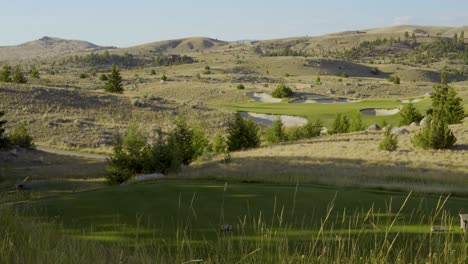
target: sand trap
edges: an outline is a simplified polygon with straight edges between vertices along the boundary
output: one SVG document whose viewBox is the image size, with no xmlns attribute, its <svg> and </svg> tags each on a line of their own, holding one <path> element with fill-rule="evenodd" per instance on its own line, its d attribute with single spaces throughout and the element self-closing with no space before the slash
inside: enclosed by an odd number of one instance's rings
<svg viewBox="0 0 468 264">
<path fill-rule="evenodd" d="M 421 101 L 424 99 L 419 98 L 417 99 L 410 99 L 400 100 L 401 103 L 407 103 L 405 104 L 412 103 L 416 103 Z"/>
<path fill-rule="evenodd" d="M 256 123 L 268 126 L 272 126 L 273 122 L 278 116 L 279 115 L 262 114 L 247 112 L 240 112 L 240 114 L 243 118 L 247 118 L 251 117 L 253 121 L 257 122 Z M 306 124 L 307 123 L 307 119 L 299 117 L 294 116 L 290 116 L 282 115 L 280 117 L 284 125 L 284 126 L 288 127 L 295 126 L 301 126 Z"/>
<path fill-rule="evenodd" d="M 361 113 L 365 115 L 374 116 L 388 116 L 393 115 L 399 113 L 401 109 L 397 108 L 395 109 L 364 109 L 360 110 Z"/>
<path fill-rule="evenodd" d="M 308 100 L 300 99 L 292 101 L 289 103 L 296 104 L 325 104 L 344 103 L 351 103 L 360 102 L 360 100 L 353 100 L 344 98 L 341 98 L 337 99 L 324 99 Z"/>
<path fill-rule="evenodd" d="M 254 92 L 256 93 L 246 93 L 246 97 L 247 96 L 250 98 L 260 102 L 271 103 L 278 103 L 282 101 L 282 99 L 278 98 L 273 98 L 270 94 L 264 93 L 258 93 Z"/>
</svg>

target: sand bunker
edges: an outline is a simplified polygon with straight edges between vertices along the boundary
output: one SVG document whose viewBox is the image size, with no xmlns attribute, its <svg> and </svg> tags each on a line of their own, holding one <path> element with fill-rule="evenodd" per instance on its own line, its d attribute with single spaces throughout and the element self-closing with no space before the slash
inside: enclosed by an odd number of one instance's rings
<svg viewBox="0 0 468 264">
<path fill-rule="evenodd" d="M 360 110 L 361 113 L 365 115 L 374 116 L 388 116 L 393 115 L 399 113 L 401 109 L 397 108 L 395 109 L 364 109 Z"/>
<path fill-rule="evenodd" d="M 405 104 L 411 103 L 415 103 L 419 102 L 423 100 L 422 98 L 417 98 L 419 99 L 410 99 L 400 100 L 401 103 L 407 103 Z"/>
<path fill-rule="evenodd" d="M 289 103 L 296 104 L 325 104 L 344 103 L 351 103 L 360 102 L 360 100 L 353 100 L 344 98 L 341 98 L 337 99 L 325 99 L 307 100 L 301 99 L 295 100 Z"/>
<path fill-rule="evenodd" d="M 250 98 L 260 102 L 271 103 L 278 103 L 282 101 L 282 99 L 278 98 L 273 98 L 270 94 L 264 93 L 258 93 L 254 92 L 256 93 L 247 93 L 246 96 L 248 96 Z"/>
<path fill-rule="evenodd" d="M 262 114 L 247 112 L 240 112 L 240 115 L 244 118 L 252 118 L 252 120 L 259 124 L 265 125 L 268 126 L 272 126 L 273 122 L 278 116 L 279 115 Z M 301 126 L 306 124 L 307 123 L 307 119 L 299 117 L 294 116 L 290 116 L 282 115 L 280 117 L 282 121 L 284 126 L 288 127 L 295 126 Z"/>
</svg>

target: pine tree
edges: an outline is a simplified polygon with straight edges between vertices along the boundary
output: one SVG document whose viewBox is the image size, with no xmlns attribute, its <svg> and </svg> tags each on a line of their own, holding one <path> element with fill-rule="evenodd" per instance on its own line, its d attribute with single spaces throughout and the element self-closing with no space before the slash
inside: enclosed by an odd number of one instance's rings
<svg viewBox="0 0 468 264">
<path fill-rule="evenodd" d="M 34 64 L 32 67 L 31 65 L 30 74 L 31 78 L 39 79 L 40 77 L 40 76 L 39 72 L 35 66 Z"/>
<path fill-rule="evenodd" d="M 9 139 L 8 138 L 4 133 L 5 133 L 5 130 L 4 125 L 8 122 L 5 120 L 0 119 L 0 150 L 1 149 L 8 147 L 9 143 Z M 4 112 L 0 111 L 0 118 L 3 116 L 4 116 Z"/>
<path fill-rule="evenodd" d="M 362 118 L 361 114 L 359 114 L 355 116 L 351 121 L 349 130 L 350 132 L 354 132 L 363 131 L 365 128 Z"/>
<path fill-rule="evenodd" d="M 464 107 L 462 103 L 462 99 L 458 96 L 455 90 L 452 86 L 446 85 L 441 85 L 434 86 L 435 92 L 432 96 L 432 109 L 433 113 L 436 109 L 442 109 L 442 113 L 448 124 L 452 124 L 461 123 L 464 118 Z"/>
<path fill-rule="evenodd" d="M 403 108 L 400 113 L 402 119 L 400 122 L 400 126 L 404 126 L 409 125 L 414 122 L 419 123 L 423 118 L 423 117 L 417 110 L 411 102 L 406 105 Z"/>
<path fill-rule="evenodd" d="M 228 151 L 232 151 L 243 150 L 258 147 L 260 144 L 260 140 L 258 134 L 258 127 L 256 123 L 252 119 L 244 120 L 239 113 L 236 113 L 232 119 L 229 123 L 228 129 L 227 144 Z"/>
<path fill-rule="evenodd" d="M 388 127 L 387 127 L 384 133 L 384 137 L 379 146 L 380 151 L 381 150 L 390 151 L 394 151 L 397 149 L 398 145 L 398 136 L 394 134 L 391 133 L 392 127 L 390 126 Z"/>
<path fill-rule="evenodd" d="M 11 82 L 12 68 L 10 65 L 4 65 L 1 71 L 0 72 L 0 82 Z"/>
<path fill-rule="evenodd" d="M 173 138 L 182 162 L 185 165 L 189 165 L 196 157 L 196 152 L 193 146 L 194 134 L 194 130 L 187 125 L 185 115 L 180 115 L 175 122 L 175 127 L 172 133 Z"/>
<path fill-rule="evenodd" d="M 350 129 L 350 122 L 348 118 L 345 115 L 341 114 L 337 114 L 335 117 L 332 127 L 331 133 L 335 134 L 344 133 L 348 133 Z"/>
<path fill-rule="evenodd" d="M 222 134 L 218 133 L 217 133 L 214 139 L 213 146 L 213 150 L 215 154 L 218 154 L 225 153 L 227 148 L 225 139 Z"/>
<path fill-rule="evenodd" d="M 123 93 L 124 91 L 122 83 L 122 78 L 119 71 L 115 65 L 112 65 L 111 72 L 108 76 L 108 80 L 105 85 L 104 89 L 106 92 L 117 93 Z"/>
<path fill-rule="evenodd" d="M 272 127 L 267 130 L 266 137 L 266 141 L 272 144 L 275 144 L 283 141 L 286 139 L 286 135 L 283 123 L 280 117 L 277 117 L 273 122 L 273 123 Z"/>
<path fill-rule="evenodd" d="M 13 83 L 18 83 L 22 84 L 27 83 L 27 80 L 23 73 L 22 68 L 18 65 L 14 68 L 13 72 L 12 77 L 11 79 Z"/>
</svg>

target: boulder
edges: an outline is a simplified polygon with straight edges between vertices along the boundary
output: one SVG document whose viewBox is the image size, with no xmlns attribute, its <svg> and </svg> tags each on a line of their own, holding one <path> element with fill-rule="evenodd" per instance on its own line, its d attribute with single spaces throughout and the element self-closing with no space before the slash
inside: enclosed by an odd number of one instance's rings
<svg viewBox="0 0 468 264">
<path fill-rule="evenodd" d="M 367 131 L 381 131 L 382 129 L 379 125 L 375 124 L 373 125 L 372 125 L 369 127 L 368 127 Z"/>
<path fill-rule="evenodd" d="M 322 127 L 320 131 L 320 135 L 327 135 L 328 133 L 328 129 L 326 127 Z"/>
<path fill-rule="evenodd" d="M 409 126 L 410 128 L 414 128 L 419 126 L 416 122 L 412 122 Z"/>
<path fill-rule="evenodd" d="M 151 174 L 139 175 L 135 177 L 135 180 L 138 181 L 142 181 L 154 179 L 159 179 L 165 177 L 165 175 L 158 173 L 154 173 L 156 174 Z"/>
<path fill-rule="evenodd" d="M 402 135 L 407 134 L 410 132 L 405 128 L 393 128 L 391 131 L 392 134 Z"/>
<path fill-rule="evenodd" d="M 429 118 L 425 117 L 419 122 L 419 126 L 425 126 L 428 120 L 428 119 Z"/>
</svg>

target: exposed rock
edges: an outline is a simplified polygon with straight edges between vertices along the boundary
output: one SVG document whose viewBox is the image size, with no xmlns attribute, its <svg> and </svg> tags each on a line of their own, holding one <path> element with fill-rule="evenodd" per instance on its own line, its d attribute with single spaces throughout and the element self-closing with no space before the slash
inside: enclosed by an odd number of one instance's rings
<svg viewBox="0 0 468 264">
<path fill-rule="evenodd" d="M 410 132 L 405 128 L 393 128 L 391 131 L 392 134 L 396 134 L 401 135 L 407 134 Z"/>
<path fill-rule="evenodd" d="M 375 124 L 370 126 L 369 126 L 367 130 L 368 131 L 381 131 L 382 129 L 379 125 Z"/>
<path fill-rule="evenodd" d="M 428 119 L 429 118 L 425 117 L 419 122 L 419 126 L 425 126 L 428 120 Z"/>
<path fill-rule="evenodd" d="M 418 123 L 414 122 L 412 122 L 409 126 L 410 128 L 414 128 L 419 126 Z"/>
</svg>

